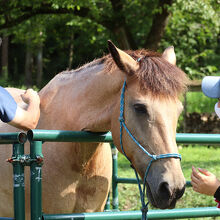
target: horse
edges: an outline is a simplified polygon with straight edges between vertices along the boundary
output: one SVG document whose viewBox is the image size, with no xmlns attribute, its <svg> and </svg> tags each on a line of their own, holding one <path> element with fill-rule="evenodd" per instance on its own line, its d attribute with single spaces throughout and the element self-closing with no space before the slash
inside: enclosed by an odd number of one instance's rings
<svg viewBox="0 0 220 220">
<path fill-rule="evenodd" d="M 41 115 L 37 128 L 42 129 L 102 132 L 111 131 L 114 143 L 120 152 L 123 153 L 120 144 L 120 137 L 127 156 L 143 180 L 150 158 L 140 150 L 128 134 L 124 132 L 120 135 L 120 123 L 118 119 L 120 112 L 120 97 L 123 84 L 126 80 L 126 88 L 124 96 L 124 119 L 128 128 L 133 135 L 149 153 L 155 155 L 171 153 L 178 153 L 175 137 L 178 118 L 183 108 L 180 99 L 181 95 L 186 91 L 188 81 L 185 73 L 176 66 L 176 58 L 173 46 L 169 47 L 161 54 L 146 50 L 124 51 L 116 47 L 110 40 L 108 46 L 110 53 L 75 70 L 66 70 L 56 75 L 39 93 L 41 101 Z M 43 169 L 43 213 L 95 212 L 103 210 L 110 187 L 112 172 L 112 165 L 111 150 L 108 144 L 98 143 L 43 143 L 44 162 Z M 185 187 L 185 179 L 183 175 L 179 158 L 165 158 L 152 163 L 146 179 L 147 196 L 149 201 L 154 207 L 162 209 L 175 207 L 176 201 L 183 195 Z M 13 216 L 12 185 L 12 166 L 6 163 L 5 159 L 11 156 L 11 149 L 7 146 L 1 146 L 0 161 L 0 216 L 8 217 Z M 19 104 L 25 108 L 25 104 L 19 97 L 25 91 L 12 88 L 8 90 Z M 30 198 L 28 179 L 26 177 L 26 215 L 29 215 Z M 6 124 L 1 123 L 0 132 L 16 132 L 14 128 Z M 29 175 L 29 169 L 25 168 L 25 176 Z"/>
</svg>

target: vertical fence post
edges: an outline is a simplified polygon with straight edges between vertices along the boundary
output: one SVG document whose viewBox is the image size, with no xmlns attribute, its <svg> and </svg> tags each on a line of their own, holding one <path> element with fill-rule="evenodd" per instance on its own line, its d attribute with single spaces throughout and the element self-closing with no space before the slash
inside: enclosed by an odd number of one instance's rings
<svg viewBox="0 0 220 220">
<path fill-rule="evenodd" d="M 24 166 L 19 159 L 22 156 L 24 156 L 24 144 L 16 143 L 14 143 L 13 146 L 13 153 L 12 158 L 16 159 L 12 162 L 13 166 L 13 171 L 14 191 L 14 218 L 17 220 L 25 220 L 25 192 L 24 173 Z"/>
<path fill-rule="evenodd" d="M 105 212 L 110 211 L 111 211 L 110 206 L 110 193 L 108 193 L 108 195 L 104 209 L 104 211 L 107 211 Z"/>
<path fill-rule="evenodd" d="M 117 167 L 118 169 L 118 163 L 117 159 L 118 153 L 117 149 L 114 144 L 111 144 L 112 152 L 113 165 L 112 172 L 112 207 L 114 211 L 118 211 L 119 210 L 118 193 L 118 184 L 117 180 L 118 176 L 118 172 Z"/>
<path fill-rule="evenodd" d="M 42 163 L 43 159 L 42 150 L 42 141 L 31 141 L 30 146 L 30 155 L 31 163 L 30 167 L 31 179 L 31 220 L 41 220 L 42 218 L 42 172 Z"/>
</svg>

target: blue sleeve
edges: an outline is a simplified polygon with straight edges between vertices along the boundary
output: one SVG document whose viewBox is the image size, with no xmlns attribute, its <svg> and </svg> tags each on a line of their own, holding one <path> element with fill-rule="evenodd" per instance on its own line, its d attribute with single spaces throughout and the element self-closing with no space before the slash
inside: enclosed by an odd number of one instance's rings
<svg viewBox="0 0 220 220">
<path fill-rule="evenodd" d="M 7 90 L 0 86 L 0 118 L 2 121 L 7 123 L 13 120 L 15 116 L 17 108 L 17 104 L 13 98 L 9 93 Z"/>
</svg>

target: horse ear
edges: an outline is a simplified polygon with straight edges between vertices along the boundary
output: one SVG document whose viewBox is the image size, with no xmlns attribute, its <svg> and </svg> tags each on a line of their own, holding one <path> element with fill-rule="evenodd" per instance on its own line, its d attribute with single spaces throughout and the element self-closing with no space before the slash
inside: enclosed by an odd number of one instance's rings
<svg viewBox="0 0 220 220">
<path fill-rule="evenodd" d="M 109 39 L 108 42 L 108 46 L 109 52 L 110 52 L 113 59 L 120 70 L 128 74 L 129 75 L 133 75 L 133 73 L 137 70 L 138 66 L 138 62 L 131 57 L 130 55 L 116 47 Z"/>
<path fill-rule="evenodd" d="M 163 53 L 162 55 L 162 59 L 163 58 L 169 62 L 170 63 L 174 65 L 176 65 L 176 57 L 175 53 L 174 48 L 175 47 L 171 46 L 167 48 L 166 48 Z"/>
</svg>

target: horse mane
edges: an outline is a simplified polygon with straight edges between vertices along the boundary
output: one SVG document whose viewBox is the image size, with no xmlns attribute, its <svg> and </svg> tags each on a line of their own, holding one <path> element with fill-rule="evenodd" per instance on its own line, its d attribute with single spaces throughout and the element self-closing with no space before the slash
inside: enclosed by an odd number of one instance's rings
<svg viewBox="0 0 220 220">
<path fill-rule="evenodd" d="M 96 59 L 95 59 L 92 61 L 88 63 L 84 64 L 83 65 L 78 67 L 78 68 L 70 70 L 68 69 L 63 71 L 57 74 L 63 75 L 61 74 L 76 74 L 88 68 L 96 67 L 98 65 L 103 64 L 105 60 L 105 55 L 104 57 Z"/>
<path fill-rule="evenodd" d="M 143 50 L 138 50 L 134 51 L 130 50 L 126 51 L 130 56 L 137 60 L 139 59 L 139 69 L 132 73 L 132 79 L 138 79 L 141 91 L 145 93 L 150 92 L 154 96 L 167 96 L 176 97 L 180 95 L 186 91 L 188 82 L 186 75 L 181 69 L 176 66 L 169 63 L 169 62 L 162 58 L 162 55 L 159 53 L 142 49 Z M 75 74 L 88 68 L 95 68 L 97 65 L 104 64 L 105 72 L 112 72 L 118 69 L 118 68 L 110 54 L 107 55 L 102 57 L 103 58 L 96 59 L 89 63 L 85 64 L 77 69 L 73 70 L 67 70 L 60 73 L 61 74 Z"/>
<path fill-rule="evenodd" d="M 188 84 L 188 79 L 183 71 L 176 66 L 171 64 L 167 60 L 163 59 L 160 53 L 145 50 L 141 50 L 131 51 L 132 50 L 125 51 L 136 60 L 140 59 L 139 60 L 139 69 L 133 73 L 133 77 L 139 80 L 140 89 L 144 92 L 150 92 L 154 95 L 171 96 L 175 97 L 185 92 Z M 111 71 L 109 72 L 116 71 L 117 67 L 110 54 L 105 57 L 105 67 L 106 71 Z"/>
</svg>

